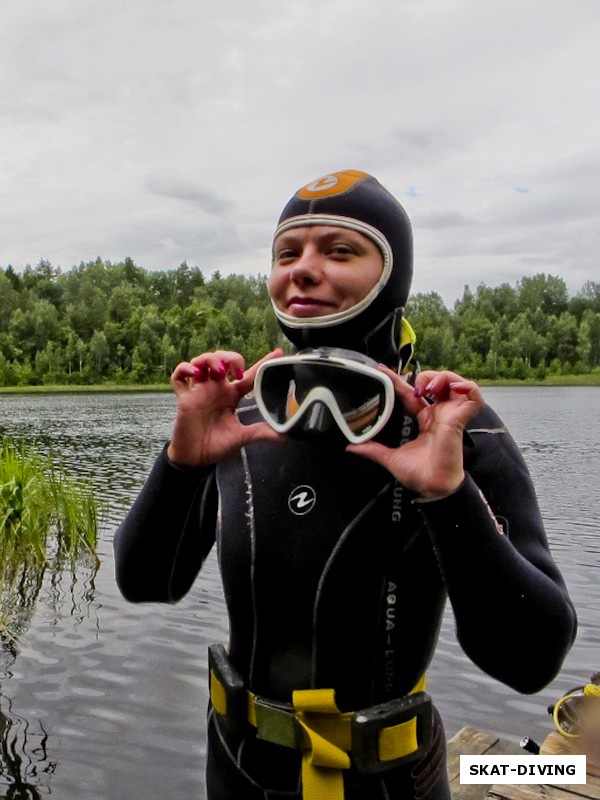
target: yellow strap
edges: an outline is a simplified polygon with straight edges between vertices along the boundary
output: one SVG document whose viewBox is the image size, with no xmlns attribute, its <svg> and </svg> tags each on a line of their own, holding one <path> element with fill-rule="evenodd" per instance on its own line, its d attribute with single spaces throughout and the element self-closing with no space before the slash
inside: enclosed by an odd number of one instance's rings
<svg viewBox="0 0 600 800">
<path fill-rule="evenodd" d="M 415 344 L 417 339 L 416 334 L 414 330 L 404 315 L 401 320 L 400 347 L 402 347 L 408 344 L 413 345 Z"/>
<path fill-rule="evenodd" d="M 351 714 L 341 714 L 335 702 L 335 691 L 330 689 L 320 690 L 298 690 L 293 692 L 293 704 L 298 720 L 305 734 L 305 743 L 302 760 L 302 784 L 304 800 L 344 800 L 343 770 L 350 767 L 350 757 L 347 751 L 351 748 L 350 731 Z"/>
<path fill-rule="evenodd" d="M 401 319 L 400 338 L 400 344 L 399 348 L 401 361 L 400 367 L 402 375 L 410 371 L 410 362 L 414 355 L 416 339 L 416 333 L 404 315 Z"/>
<path fill-rule="evenodd" d="M 302 759 L 302 791 L 303 800 L 343 800 L 344 796 L 343 774 L 342 770 L 338 769 L 325 768 L 316 766 L 310 763 L 310 757 L 305 750 Z"/>
<path fill-rule="evenodd" d="M 227 706 L 226 693 L 223 686 L 216 676 L 212 669 L 210 672 L 210 692 L 212 705 L 219 714 L 226 717 L 227 711 Z"/>
<path fill-rule="evenodd" d="M 414 752 L 418 749 L 417 726 L 417 719 L 413 718 L 405 722 L 382 729 L 379 735 L 379 757 L 381 761 L 392 761 L 404 755 Z M 409 694 L 413 694 L 425 690 L 425 675 L 423 675 L 419 681 Z"/>
<path fill-rule="evenodd" d="M 293 704 L 299 722 L 307 738 L 302 761 L 303 800 L 344 800 L 343 770 L 350 768 L 351 732 L 350 726 L 352 713 L 341 713 L 335 702 L 335 692 L 331 689 L 316 690 L 301 690 L 293 692 Z M 391 761 L 418 750 L 417 729 L 417 720 L 414 718 L 403 723 L 382 729 L 379 736 L 379 758 L 383 761 Z M 425 690 L 426 681 L 424 674 L 409 694 Z"/>
<path fill-rule="evenodd" d="M 248 698 L 248 719 L 249 723 L 255 727 L 257 726 L 256 711 L 255 702 L 255 695 L 248 690 L 247 694 Z"/>
</svg>

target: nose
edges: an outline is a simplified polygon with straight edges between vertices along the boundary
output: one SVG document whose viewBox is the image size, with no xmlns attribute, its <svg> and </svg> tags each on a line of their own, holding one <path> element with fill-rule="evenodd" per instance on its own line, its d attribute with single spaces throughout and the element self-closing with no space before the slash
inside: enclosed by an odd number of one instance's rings
<svg viewBox="0 0 600 800">
<path fill-rule="evenodd" d="M 290 279 L 298 285 L 314 285 L 319 283 L 322 278 L 322 267 L 320 254 L 315 247 L 309 246 L 304 248 L 301 254 L 292 267 L 290 271 Z"/>
</svg>

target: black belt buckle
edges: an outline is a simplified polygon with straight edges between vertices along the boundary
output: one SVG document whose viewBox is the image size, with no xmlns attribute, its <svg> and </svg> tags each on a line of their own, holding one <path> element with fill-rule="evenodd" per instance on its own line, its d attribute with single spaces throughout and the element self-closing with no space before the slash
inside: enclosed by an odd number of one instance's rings
<svg viewBox="0 0 600 800">
<path fill-rule="evenodd" d="M 209 646 L 208 653 L 209 668 L 224 689 L 226 701 L 226 715 L 218 715 L 233 732 L 243 730 L 248 724 L 248 706 L 247 693 L 242 678 L 232 665 L 225 648 L 222 644 L 218 643 Z"/>
<path fill-rule="evenodd" d="M 404 763 L 418 759 L 429 750 L 432 740 L 433 718 L 431 698 L 427 692 L 419 692 L 356 712 L 353 716 L 351 724 L 352 746 L 352 764 L 360 772 L 370 774 L 381 772 L 397 767 Z M 379 757 L 379 734 L 384 729 L 407 721 L 416 717 L 418 749 L 396 759 L 383 761 Z"/>
</svg>

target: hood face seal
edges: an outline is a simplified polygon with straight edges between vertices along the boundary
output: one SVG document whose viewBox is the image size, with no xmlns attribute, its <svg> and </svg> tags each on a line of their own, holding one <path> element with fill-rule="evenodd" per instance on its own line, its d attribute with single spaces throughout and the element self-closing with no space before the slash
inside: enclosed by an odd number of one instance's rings
<svg viewBox="0 0 600 800">
<path fill-rule="evenodd" d="M 364 298 L 349 308 L 343 311 L 317 317 L 303 318 L 298 318 L 281 311 L 271 300 L 276 318 L 291 328 L 322 328 L 341 324 L 354 318 L 369 306 L 381 292 L 387 284 L 393 269 L 393 254 L 387 239 L 376 229 L 372 226 L 355 219 L 328 214 L 306 214 L 288 219 L 279 225 L 274 234 L 274 239 L 287 230 L 299 227 L 316 226 L 330 226 L 350 229 L 365 236 L 374 242 L 381 252 L 383 257 L 383 268 L 381 276 Z"/>
</svg>

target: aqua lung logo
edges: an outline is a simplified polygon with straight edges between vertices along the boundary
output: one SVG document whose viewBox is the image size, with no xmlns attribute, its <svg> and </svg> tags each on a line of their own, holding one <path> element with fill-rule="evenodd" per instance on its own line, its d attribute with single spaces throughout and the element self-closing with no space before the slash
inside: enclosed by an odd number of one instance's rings
<svg viewBox="0 0 600 800">
<path fill-rule="evenodd" d="M 392 501 L 392 522 L 397 523 L 401 522 L 402 516 L 404 489 L 402 485 L 396 482 L 393 490 Z M 414 420 L 409 415 L 404 415 L 401 437 L 400 446 L 404 445 L 407 442 L 413 437 L 413 428 Z"/>
<path fill-rule="evenodd" d="M 316 501 L 316 494 L 313 488 L 307 485 L 302 485 L 293 489 L 288 498 L 288 505 L 291 512 L 296 515 L 304 515 L 309 513 L 314 508 Z"/>
</svg>

